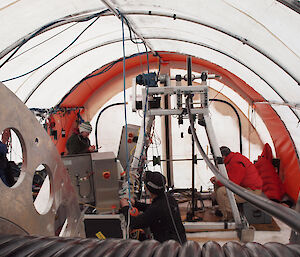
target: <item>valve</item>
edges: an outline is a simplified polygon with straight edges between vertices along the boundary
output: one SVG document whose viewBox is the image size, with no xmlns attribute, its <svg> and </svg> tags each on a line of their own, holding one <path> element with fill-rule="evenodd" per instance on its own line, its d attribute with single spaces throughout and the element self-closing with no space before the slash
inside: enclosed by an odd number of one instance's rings
<svg viewBox="0 0 300 257">
<path fill-rule="evenodd" d="M 106 171 L 102 173 L 103 178 L 105 179 L 109 179 L 111 175 L 112 174 L 108 171 Z"/>
</svg>

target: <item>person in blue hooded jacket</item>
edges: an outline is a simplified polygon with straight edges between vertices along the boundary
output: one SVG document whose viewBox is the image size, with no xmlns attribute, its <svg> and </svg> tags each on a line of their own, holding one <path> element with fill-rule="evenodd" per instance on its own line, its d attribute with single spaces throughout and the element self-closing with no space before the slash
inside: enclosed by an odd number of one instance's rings
<svg viewBox="0 0 300 257">
<path fill-rule="evenodd" d="M 12 174 L 8 173 L 10 172 L 9 166 L 9 162 L 6 156 L 6 155 L 8 152 L 7 146 L 3 143 L 0 140 L 0 176 L 2 180 L 5 185 L 10 187 L 11 186 L 14 184 L 14 179 L 12 175 Z"/>
</svg>

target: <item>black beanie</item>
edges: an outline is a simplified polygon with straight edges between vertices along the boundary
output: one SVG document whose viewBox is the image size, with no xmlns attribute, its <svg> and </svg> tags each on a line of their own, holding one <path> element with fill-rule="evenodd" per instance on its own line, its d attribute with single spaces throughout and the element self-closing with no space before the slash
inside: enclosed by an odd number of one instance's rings
<svg viewBox="0 0 300 257">
<path fill-rule="evenodd" d="M 224 146 L 222 146 L 220 147 L 221 155 L 225 157 L 228 156 L 231 152 L 231 151 L 228 147 Z"/>
<path fill-rule="evenodd" d="M 157 172 L 152 172 L 148 171 L 147 173 L 146 171 L 145 184 L 148 190 L 152 193 L 157 195 L 162 194 L 165 190 L 166 179 L 165 178 L 161 173 Z"/>
</svg>

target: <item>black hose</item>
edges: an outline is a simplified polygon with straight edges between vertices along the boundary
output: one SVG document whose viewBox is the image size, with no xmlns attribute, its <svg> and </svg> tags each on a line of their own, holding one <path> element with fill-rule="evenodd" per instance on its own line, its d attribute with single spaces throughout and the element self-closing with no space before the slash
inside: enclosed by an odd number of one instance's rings
<svg viewBox="0 0 300 257">
<path fill-rule="evenodd" d="M 221 248 L 223 248 L 223 252 L 224 252 L 226 257 L 249 257 L 249 256 L 245 247 L 244 247 L 240 244 L 237 242 L 228 242 Z"/>
<path fill-rule="evenodd" d="M 298 257 L 299 255 L 292 249 L 280 243 L 270 242 L 272 243 L 267 243 L 264 245 L 268 251 L 272 254 L 273 257 Z"/>
<path fill-rule="evenodd" d="M 274 256 L 270 253 L 269 252 L 267 248 L 257 243 L 250 242 L 245 245 L 250 256 L 255 257 L 272 257 Z"/>
<path fill-rule="evenodd" d="M 96 149 L 98 149 L 98 136 L 97 138 L 98 132 L 98 124 L 100 117 L 104 111 L 111 107 L 119 105 L 124 105 L 124 102 L 119 102 L 121 103 L 114 103 L 107 106 L 100 111 L 97 118 L 95 128 L 95 137 L 96 145 Z"/>
<path fill-rule="evenodd" d="M 201 256 L 201 248 L 199 244 L 197 242 L 193 241 L 187 241 L 184 245 L 184 247 L 181 247 L 179 251 L 178 257 L 192 257 Z"/>
<path fill-rule="evenodd" d="M 212 257 L 244 257 L 294 257 L 299 256 L 299 245 L 295 244 L 286 245 L 278 243 L 267 243 L 263 245 L 256 243 L 249 243 L 242 245 L 236 242 L 227 242 L 222 248 L 217 242 L 211 241 L 206 242 L 202 247 L 198 242 L 192 241 L 188 241 L 181 246 L 177 241 L 170 240 L 163 243 L 153 240 L 147 240 L 142 242 L 135 240 L 112 239 L 100 240 L 96 238 L 71 238 L 53 237 L 31 236 L 9 235 L 0 235 L 0 256 L 6 257 L 10 256 L 19 257 L 27 256 L 52 257 L 138 257 L 142 256 L 145 257 Z"/>
<path fill-rule="evenodd" d="M 135 248 L 132 252 L 131 251 L 130 257 L 142 257 L 140 256 L 147 257 L 152 257 L 157 248 L 161 245 L 160 244 L 158 241 L 154 240 L 146 240 L 141 244 L 136 247 Z"/>
<path fill-rule="evenodd" d="M 215 101 L 224 103 L 228 105 L 232 108 L 236 115 L 238 120 L 239 128 L 239 134 L 240 148 L 240 152 L 242 155 L 242 131 L 241 120 L 239 115 L 235 107 L 230 103 L 224 100 L 218 99 L 209 99 L 209 101 Z"/>
<path fill-rule="evenodd" d="M 213 257 L 211 256 L 218 257 L 225 257 L 225 255 L 221 246 L 216 242 L 212 241 L 208 241 L 203 245 L 202 252 L 202 257 Z"/>
<path fill-rule="evenodd" d="M 190 122 L 191 131 L 199 151 L 203 158 L 206 163 L 216 177 L 225 187 L 229 189 L 233 192 L 246 200 L 252 204 L 266 212 L 271 215 L 279 219 L 298 232 L 300 232 L 300 215 L 297 211 L 287 208 L 268 199 L 261 196 L 256 195 L 252 193 L 248 190 L 244 188 L 237 185 L 224 177 L 209 159 L 205 153 L 196 134 L 195 129 L 193 125 L 193 119 L 190 108 L 190 99 L 188 96 L 186 99 L 186 104 Z"/>
</svg>

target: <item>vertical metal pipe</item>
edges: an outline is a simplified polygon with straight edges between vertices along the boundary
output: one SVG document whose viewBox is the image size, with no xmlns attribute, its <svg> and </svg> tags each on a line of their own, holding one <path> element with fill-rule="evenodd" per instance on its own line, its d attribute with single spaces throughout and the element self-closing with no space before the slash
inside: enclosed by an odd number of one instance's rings
<svg viewBox="0 0 300 257">
<path fill-rule="evenodd" d="M 192 135 L 191 134 L 192 140 L 192 219 L 194 218 L 195 214 L 195 160 L 194 162 L 195 156 L 195 145 L 194 140 Z"/>
<path fill-rule="evenodd" d="M 166 163 L 167 173 L 167 177 L 168 187 L 170 187 L 172 186 L 171 173 L 171 169 L 170 162 L 169 160 L 171 159 L 170 154 L 170 143 L 169 130 L 170 124 L 169 117 L 165 117 L 164 121 L 165 125 L 165 133 L 166 139 L 165 137 L 166 147 L 166 159 L 168 160 Z M 169 97 L 170 96 L 166 95 L 164 97 L 164 109 L 168 109 L 169 103 Z M 167 86 L 167 84 L 164 85 Z"/>
<path fill-rule="evenodd" d="M 174 184 L 173 173 L 172 148 L 172 131 L 171 116 L 162 116 L 161 120 L 162 128 L 162 147 L 163 155 L 165 155 L 168 161 L 164 164 L 163 168 L 164 168 L 163 172 L 167 179 L 168 188 L 173 188 Z M 170 67 L 168 63 L 164 63 L 161 67 L 161 73 L 160 78 L 160 82 L 161 86 L 165 87 L 169 87 L 171 83 L 170 78 Z M 162 99 L 162 108 L 165 109 L 169 109 L 171 108 L 170 103 L 170 97 L 169 95 L 165 95 Z"/>
<path fill-rule="evenodd" d="M 192 67 L 191 56 L 188 56 L 187 59 L 187 73 L 188 77 L 187 78 L 188 86 L 192 86 Z"/>
</svg>

